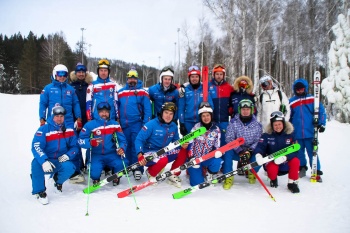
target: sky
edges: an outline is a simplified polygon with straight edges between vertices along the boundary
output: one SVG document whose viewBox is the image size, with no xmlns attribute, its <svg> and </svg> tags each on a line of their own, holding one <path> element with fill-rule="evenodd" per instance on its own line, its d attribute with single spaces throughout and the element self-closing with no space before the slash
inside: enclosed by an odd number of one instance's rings
<svg viewBox="0 0 350 233">
<path fill-rule="evenodd" d="M 314 233 L 341 233 L 350 232 L 349 165 L 349 143 L 350 125 L 333 121 L 327 122 L 326 131 L 319 135 L 319 152 L 323 173 L 323 183 L 310 183 L 310 170 L 299 182 L 300 194 L 292 194 L 287 188 L 287 176 L 279 176 L 279 188 L 269 188 L 269 182 L 261 168 L 258 174 L 276 200 L 272 201 L 259 183 L 249 184 L 245 177 L 235 175 L 233 188 L 225 191 L 220 184 L 203 189 L 177 200 L 172 199 L 172 194 L 189 187 L 189 180 L 183 171 L 180 177 L 183 181 L 180 189 L 163 182 L 135 193 L 135 202 L 133 197 L 118 198 L 117 193 L 129 187 L 127 180 L 124 176 L 119 185 L 115 187 L 109 184 L 90 194 L 89 198 L 82 191 L 88 183 L 78 184 L 63 183 L 63 194 L 55 194 L 52 180 L 46 175 L 46 184 L 49 204 L 44 206 L 37 201 L 31 193 L 30 165 L 33 158 L 31 151 L 31 142 L 35 133 L 39 126 L 38 111 L 39 95 L 18 95 L 0 94 L 0 102 L 2 107 L 0 128 L 3 132 L 0 136 L 0 174 L 1 180 L 0 205 L 0 219 L 1 233 L 45 233 L 140 232 L 165 233 L 190 232 L 232 232 L 289 233 L 301 232 Z M 147 180 L 144 175 L 140 182 L 130 179 L 133 185 Z M 165 169 L 170 169 L 170 163 Z M 89 216 L 85 216 L 88 211 Z"/>
<path fill-rule="evenodd" d="M 211 18 L 210 24 L 215 26 L 216 22 L 207 8 L 203 6 L 201 0 L 127 0 L 122 1 L 118 0 L 93 1 L 89 0 L 76 0 L 72 1 L 64 0 L 57 1 L 51 0 L 13 0 L 9 1 L 1 0 L 0 5 L 1 12 L 0 17 L 0 33 L 7 35 L 12 35 L 19 32 L 26 37 L 30 31 L 39 36 L 63 31 L 67 42 L 74 51 L 78 42 L 83 38 L 86 43 L 85 52 L 92 57 L 98 57 L 122 60 L 155 67 L 169 65 L 178 60 L 178 41 L 180 41 L 180 59 L 185 58 L 185 45 L 186 40 L 182 33 L 181 28 L 186 21 L 189 26 L 192 39 L 197 39 L 199 28 L 199 19 L 204 15 L 206 19 Z M 177 42 L 175 55 L 175 42 Z"/>
</svg>

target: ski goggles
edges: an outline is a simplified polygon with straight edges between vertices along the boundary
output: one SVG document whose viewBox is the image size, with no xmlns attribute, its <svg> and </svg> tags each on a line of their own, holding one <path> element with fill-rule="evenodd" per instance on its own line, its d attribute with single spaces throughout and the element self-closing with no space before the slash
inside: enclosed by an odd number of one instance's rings
<svg viewBox="0 0 350 233">
<path fill-rule="evenodd" d="M 220 69 L 218 68 L 225 69 L 225 66 L 222 64 L 216 64 L 215 66 L 214 64 L 214 69 Z"/>
<path fill-rule="evenodd" d="M 138 78 L 138 74 L 136 70 L 132 70 L 127 73 L 127 78 L 136 78 L 137 79 Z"/>
<path fill-rule="evenodd" d="M 198 66 L 190 66 L 188 70 L 189 72 L 194 71 L 199 71 L 200 70 Z"/>
<path fill-rule="evenodd" d="M 78 65 L 77 67 L 76 65 L 75 72 L 83 71 L 84 72 L 88 71 L 87 70 L 87 69 L 85 65 Z"/>
<path fill-rule="evenodd" d="M 109 68 L 110 64 L 110 62 L 108 60 L 104 59 L 100 60 L 99 59 L 98 66 L 100 68 Z"/>
<path fill-rule="evenodd" d="M 172 102 L 167 102 L 163 104 L 162 109 L 165 110 L 173 111 L 175 113 L 177 109 L 176 105 Z"/>
<path fill-rule="evenodd" d="M 54 116 L 60 115 L 64 115 L 66 114 L 66 110 L 61 106 L 55 106 L 54 108 L 53 106 L 52 113 Z"/>
<path fill-rule="evenodd" d="M 210 106 L 209 102 L 201 102 L 199 106 L 199 108 L 208 107 L 212 108 L 211 107 L 211 104 Z"/>
<path fill-rule="evenodd" d="M 106 109 L 107 110 L 111 110 L 111 107 L 109 103 L 105 102 L 101 102 L 97 105 L 97 109 L 98 111 L 101 110 Z"/>
<path fill-rule="evenodd" d="M 243 100 L 239 102 L 240 109 L 241 108 L 249 108 L 253 107 L 253 105 L 252 101 L 248 100 Z"/>
<path fill-rule="evenodd" d="M 270 82 L 269 81 L 265 81 L 261 83 L 261 86 L 264 88 L 268 87 L 270 84 Z"/>
<path fill-rule="evenodd" d="M 284 114 L 282 112 L 278 111 L 275 111 L 271 113 L 270 118 L 271 119 L 277 118 L 275 119 L 279 120 L 278 119 L 281 118 L 280 120 L 283 120 L 284 118 Z"/>
<path fill-rule="evenodd" d="M 249 88 L 248 82 L 244 80 L 241 80 L 239 83 L 239 87 L 245 89 Z"/>
<path fill-rule="evenodd" d="M 167 66 L 168 67 L 164 67 L 161 71 L 161 72 L 172 71 L 170 72 L 174 73 L 174 71 L 171 67 Z"/>
<path fill-rule="evenodd" d="M 56 76 L 61 77 L 67 77 L 68 76 L 68 72 L 64 71 L 57 71 L 56 74 Z"/>
</svg>

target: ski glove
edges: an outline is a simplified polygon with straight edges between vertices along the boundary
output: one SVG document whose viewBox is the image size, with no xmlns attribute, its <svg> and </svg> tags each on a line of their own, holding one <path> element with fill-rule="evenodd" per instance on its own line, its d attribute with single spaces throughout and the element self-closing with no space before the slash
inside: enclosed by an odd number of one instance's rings
<svg viewBox="0 0 350 233">
<path fill-rule="evenodd" d="M 83 125 L 82 126 L 82 122 L 81 118 L 77 118 L 77 119 L 74 124 L 74 129 L 75 127 L 77 131 L 80 131 L 81 130 Z"/>
<path fill-rule="evenodd" d="M 184 123 L 180 123 L 180 132 L 182 135 L 183 136 L 187 135 L 189 133 L 187 131 Z"/>
<path fill-rule="evenodd" d="M 97 147 L 103 140 L 104 139 L 98 138 L 92 138 L 90 141 L 90 145 L 93 147 Z"/>
<path fill-rule="evenodd" d="M 323 133 L 325 130 L 325 126 L 321 125 L 317 127 L 319 128 L 318 129 L 319 133 Z"/>
<path fill-rule="evenodd" d="M 54 168 L 55 168 L 54 164 L 49 161 L 45 161 L 42 165 L 43 171 L 47 173 L 49 172 L 53 172 Z"/>
<path fill-rule="evenodd" d="M 287 157 L 286 156 L 283 156 L 279 157 L 274 160 L 275 164 L 279 165 L 280 164 L 284 163 L 287 159 Z"/>
<path fill-rule="evenodd" d="M 40 118 L 40 126 L 41 126 L 45 125 L 46 121 L 46 120 L 42 118 L 41 120 Z"/>
<path fill-rule="evenodd" d="M 61 163 L 69 160 L 69 157 L 65 154 L 62 155 L 58 157 L 58 161 L 61 162 Z"/>
<path fill-rule="evenodd" d="M 200 165 L 198 164 L 194 165 L 191 167 L 197 169 L 200 168 Z M 191 157 L 189 161 L 189 162 L 193 162 L 191 161 L 195 160 L 195 157 Z"/>
<path fill-rule="evenodd" d="M 249 151 L 243 151 L 238 155 L 240 156 L 240 160 L 242 164 L 243 165 L 247 165 L 249 163 L 250 153 Z"/>
<path fill-rule="evenodd" d="M 260 166 L 264 164 L 264 160 L 262 155 L 259 153 L 257 153 L 256 156 L 256 161 L 258 164 Z"/>
</svg>

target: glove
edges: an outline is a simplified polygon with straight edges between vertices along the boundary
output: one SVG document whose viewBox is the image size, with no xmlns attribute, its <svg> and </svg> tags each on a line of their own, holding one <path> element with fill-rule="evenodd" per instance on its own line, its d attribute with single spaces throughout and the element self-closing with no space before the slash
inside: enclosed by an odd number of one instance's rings
<svg viewBox="0 0 350 233">
<path fill-rule="evenodd" d="M 280 164 L 284 163 L 287 159 L 287 157 L 286 156 L 283 156 L 279 157 L 274 160 L 275 164 L 279 165 Z"/>
<path fill-rule="evenodd" d="M 200 168 L 200 165 L 198 164 L 195 165 L 191 167 L 196 169 Z M 192 160 L 195 160 L 195 157 L 191 157 L 189 160 L 190 163 Z"/>
<path fill-rule="evenodd" d="M 74 129 L 75 127 L 77 131 L 80 131 L 81 130 L 83 125 L 82 126 L 82 122 L 81 118 L 77 118 L 77 119 L 74 124 Z"/>
<path fill-rule="evenodd" d="M 180 132 L 182 135 L 183 136 L 187 135 L 188 133 L 184 124 L 185 123 L 180 123 Z"/>
<path fill-rule="evenodd" d="M 45 161 L 42 165 L 43 171 L 47 173 L 49 172 L 53 172 L 54 168 L 55 168 L 54 164 L 53 164 L 49 161 Z"/>
<path fill-rule="evenodd" d="M 43 126 L 46 122 L 46 120 L 42 118 L 41 120 L 40 118 L 40 126 Z"/>
<path fill-rule="evenodd" d="M 240 156 L 240 160 L 243 166 L 248 164 L 249 163 L 250 153 L 249 151 L 243 151 L 238 155 Z"/>
<path fill-rule="evenodd" d="M 61 163 L 69 160 L 69 157 L 65 154 L 62 155 L 58 157 L 58 161 L 61 162 Z"/>
<path fill-rule="evenodd" d="M 318 129 L 319 133 L 323 133 L 325 130 L 325 126 L 321 125 L 317 127 L 319 128 Z"/>
<path fill-rule="evenodd" d="M 91 139 L 90 140 L 90 144 L 92 147 L 96 147 L 104 140 L 100 138 L 93 138 Z"/>
<path fill-rule="evenodd" d="M 256 156 L 256 161 L 258 164 L 260 166 L 264 164 L 264 160 L 262 155 L 259 153 L 257 153 Z"/>
</svg>

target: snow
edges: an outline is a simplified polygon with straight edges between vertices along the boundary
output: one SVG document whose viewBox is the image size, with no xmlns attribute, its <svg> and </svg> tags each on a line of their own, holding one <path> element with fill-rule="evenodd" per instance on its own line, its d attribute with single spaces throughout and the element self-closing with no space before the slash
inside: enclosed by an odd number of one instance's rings
<svg viewBox="0 0 350 233">
<path fill-rule="evenodd" d="M 350 232 L 350 189 L 348 171 L 349 153 L 346 148 L 350 131 L 350 125 L 334 121 L 328 122 L 326 132 L 320 135 L 319 154 L 321 158 L 324 182 L 314 184 L 309 181 L 309 170 L 306 177 L 300 180 L 301 194 L 292 194 L 287 189 L 287 176 L 279 177 L 279 185 L 277 189 L 270 188 L 263 171 L 258 172 L 277 202 L 273 202 L 258 182 L 252 186 L 244 177 L 236 176 L 232 190 L 226 191 L 219 185 L 201 190 L 179 200 L 173 200 L 171 193 L 181 190 L 164 182 L 135 193 L 135 198 L 139 211 L 132 196 L 118 200 L 116 194 L 128 187 L 127 179 L 123 178 L 120 185 L 114 188 L 110 183 L 89 196 L 88 215 L 86 217 L 88 196 L 81 191 L 87 184 L 74 184 L 64 183 L 62 195 L 54 193 L 53 183 L 47 180 L 46 186 L 50 203 L 44 206 L 37 202 L 31 194 L 30 165 L 33 157 L 31 153 L 31 142 L 34 134 L 39 125 L 38 114 L 39 95 L 12 95 L 0 94 L 2 110 L 0 126 L 4 133 L 0 134 L 1 151 L 0 176 L 3 189 L 0 193 L 1 206 L 0 211 L 1 232 L 12 233 L 24 232 L 29 233 L 48 232 L 52 233 L 65 232 L 75 233 L 86 232 L 103 232 L 107 230 L 118 232 L 188 232 L 226 232 L 230 231 L 241 232 L 296 232 L 339 233 Z M 189 187 L 189 181 L 182 172 L 183 188 Z M 143 175 L 142 182 L 147 179 Z M 131 183 L 136 184 L 133 178 Z"/>
</svg>

